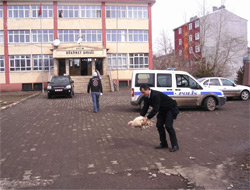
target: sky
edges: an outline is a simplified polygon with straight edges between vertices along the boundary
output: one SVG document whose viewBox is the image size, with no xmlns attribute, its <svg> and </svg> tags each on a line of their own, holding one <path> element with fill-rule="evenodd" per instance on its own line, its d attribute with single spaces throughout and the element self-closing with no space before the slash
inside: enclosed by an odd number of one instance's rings
<svg viewBox="0 0 250 190">
<path fill-rule="evenodd" d="M 212 7 L 215 6 L 220 7 L 221 5 L 225 5 L 226 9 L 231 12 L 247 20 L 248 20 L 248 46 L 250 46 L 250 7 L 250 0 L 156 0 L 156 3 L 152 7 L 152 36 L 153 44 L 155 43 L 158 37 L 163 30 L 165 31 L 172 41 L 174 47 L 174 34 L 173 29 L 178 27 L 189 21 L 190 18 L 195 16 L 200 15 L 203 6 L 206 11 L 212 12 Z M 202 5 L 205 1 L 205 6 Z"/>
</svg>

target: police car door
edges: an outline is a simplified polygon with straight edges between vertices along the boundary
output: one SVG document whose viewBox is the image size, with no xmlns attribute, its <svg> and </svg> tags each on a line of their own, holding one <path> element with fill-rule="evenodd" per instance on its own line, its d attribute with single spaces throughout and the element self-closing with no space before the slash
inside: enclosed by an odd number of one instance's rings
<svg viewBox="0 0 250 190">
<path fill-rule="evenodd" d="M 156 90 L 160 91 L 165 94 L 166 94 L 171 97 L 175 94 L 174 93 L 172 83 L 172 74 L 170 73 L 158 73 L 157 76 Z"/>
<path fill-rule="evenodd" d="M 197 106 L 199 103 L 200 91 L 198 88 L 199 86 L 197 82 L 189 76 L 184 74 L 176 74 L 176 87 L 174 93 L 174 98 L 177 102 L 178 106 Z"/>
</svg>

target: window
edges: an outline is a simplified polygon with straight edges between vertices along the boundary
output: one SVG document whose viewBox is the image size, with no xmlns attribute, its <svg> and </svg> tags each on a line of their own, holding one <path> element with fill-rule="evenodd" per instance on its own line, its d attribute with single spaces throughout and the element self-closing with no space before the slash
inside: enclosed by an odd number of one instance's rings
<svg viewBox="0 0 250 190">
<path fill-rule="evenodd" d="M 190 77 L 186 75 L 182 75 L 178 74 L 176 76 L 177 87 L 186 88 L 190 88 L 195 89 L 199 86 L 197 82 L 193 79 Z"/>
<path fill-rule="evenodd" d="M 81 17 L 84 18 L 101 18 L 101 6 L 81 6 Z"/>
<path fill-rule="evenodd" d="M 2 30 L 0 30 L 0 43 L 3 43 L 4 41 L 4 31 Z"/>
<path fill-rule="evenodd" d="M 193 41 L 192 40 L 192 35 L 189 35 L 189 42 Z"/>
<path fill-rule="evenodd" d="M 53 6 L 51 5 L 42 5 L 42 9 L 41 7 L 42 12 L 41 17 L 44 18 L 53 18 Z M 40 5 L 32 5 L 32 18 L 36 18 L 40 17 L 38 15 L 40 9 Z"/>
<path fill-rule="evenodd" d="M 129 30 L 129 42 L 148 42 L 148 31 L 146 30 Z"/>
<path fill-rule="evenodd" d="M 189 47 L 189 54 L 192 54 L 193 52 L 193 47 Z"/>
<path fill-rule="evenodd" d="M 6 71 L 5 70 L 5 65 L 4 56 L 0 56 L 0 72 Z"/>
<path fill-rule="evenodd" d="M 26 43 L 30 42 L 30 31 L 28 30 L 9 30 L 8 33 L 8 42 L 11 43 Z"/>
<path fill-rule="evenodd" d="M 64 5 L 62 6 L 58 6 L 58 17 L 61 18 L 79 18 L 79 6 L 68 6 Z"/>
<path fill-rule="evenodd" d="M 37 71 L 48 70 L 53 70 L 53 56 L 51 55 L 33 55 L 33 70 L 39 70 Z M 43 68 L 45 69 L 42 69 Z"/>
<path fill-rule="evenodd" d="M 11 55 L 13 56 L 9 56 L 10 66 L 10 71 L 27 71 L 31 70 L 31 60 L 30 55 Z"/>
<path fill-rule="evenodd" d="M 62 42 L 77 42 L 77 41 L 79 37 L 79 30 L 60 30 L 58 31 L 59 35 L 59 40 Z"/>
<path fill-rule="evenodd" d="M 157 87 L 172 87 L 172 75 L 170 74 L 157 74 Z"/>
<path fill-rule="evenodd" d="M 189 30 L 192 30 L 192 23 L 189 23 Z"/>
<path fill-rule="evenodd" d="M 195 40 L 199 40 L 200 36 L 199 38 L 199 33 L 195 33 Z"/>
<path fill-rule="evenodd" d="M 127 69 L 127 54 L 108 54 L 108 69 L 110 70 L 115 69 Z M 117 67 L 118 65 L 118 68 Z"/>
<path fill-rule="evenodd" d="M 135 85 L 136 87 L 140 87 L 142 83 L 143 84 L 147 84 L 151 87 L 154 87 L 155 85 L 155 74 L 151 73 L 138 73 L 137 75 L 136 73 L 135 80 Z"/>
<path fill-rule="evenodd" d="M 8 6 L 8 18 L 29 18 L 29 8 L 28 4 L 27 6 L 22 6 L 15 5 L 11 6 Z"/>
<path fill-rule="evenodd" d="M 200 46 L 198 45 L 199 46 L 195 46 L 195 52 L 198 53 L 200 52 Z"/>
<path fill-rule="evenodd" d="M 180 35 L 182 32 L 182 28 L 179 28 L 178 31 Z"/>
<path fill-rule="evenodd" d="M 221 81 L 224 87 L 225 86 L 234 86 L 234 83 L 227 79 L 221 79 Z"/>
<path fill-rule="evenodd" d="M 182 45 L 182 39 L 179 39 L 179 45 Z"/>
<path fill-rule="evenodd" d="M 126 37 L 127 35 L 126 30 L 107 30 L 107 42 L 125 42 L 127 41 Z"/>
<path fill-rule="evenodd" d="M 218 79 L 210 79 L 210 82 L 209 80 L 204 83 L 205 84 L 206 82 L 206 86 L 207 85 L 220 86 L 220 83 Z M 208 81 L 209 81 L 209 82 L 208 83 Z"/>
<path fill-rule="evenodd" d="M 126 18 L 126 7 L 124 6 L 106 6 L 106 18 Z"/>
<path fill-rule="evenodd" d="M 141 84 L 147 84 L 151 87 L 154 87 L 155 85 L 155 74 L 151 73 L 138 73 L 137 75 L 136 73 L 135 82 L 135 87 L 140 87 Z"/>
<path fill-rule="evenodd" d="M 33 43 L 44 42 L 44 43 L 53 42 L 54 38 L 54 35 L 53 30 L 32 30 L 32 41 Z"/>
<path fill-rule="evenodd" d="M 179 50 L 179 56 L 182 56 L 182 50 Z"/>
<path fill-rule="evenodd" d="M 3 7 L 4 6 L 0 5 L 0 18 L 3 18 Z"/>
<path fill-rule="evenodd" d="M 196 20 L 195 23 L 195 28 L 198 28 L 199 26 L 199 20 Z"/>
<path fill-rule="evenodd" d="M 148 17 L 148 8 L 146 7 L 135 7 L 129 6 L 128 9 L 128 18 L 133 19 L 147 19 Z"/>
<path fill-rule="evenodd" d="M 100 30 L 81 30 L 81 34 L 83 42 L 102 42 L 102 31 Z"/>
<path fill-rule="evenodd" d="M 130 63 L 129 67 L 132 68 L 148 68 L 149 65 L 148 54 L 129 54 L 130 59 Z"/>
</svg>

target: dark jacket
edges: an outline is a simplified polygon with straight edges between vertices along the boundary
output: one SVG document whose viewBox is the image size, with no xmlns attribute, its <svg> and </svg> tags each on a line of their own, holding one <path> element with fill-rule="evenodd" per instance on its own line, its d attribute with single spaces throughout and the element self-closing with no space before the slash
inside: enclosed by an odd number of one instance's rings
<svg viewBox="0 0 250 190">
<path fill-rule="evenodd" d="M 95 77 L 91 78 L 88 84 L 88 88 L 87 92 L 89 93 L 89 92 L 91 88 L 91 92 L 100 92 L 102 93 L 103 91 L 101 81 L 102 80 L 98 79 L 98 77 Z"/>
<path fill-rule="evenodd" d="M 152 106 L 153 108 L 152 110 L 147 117 L 149 119 L 153 118 L 158 112 L 165 112 L 171 110 L 173 110 L 177 105 L 176 101 L 174 100 L 170 97 L 166 95 L 161 92 L 153 90 L 151 90 L 150 98 L 146 97 L 144 99 L 144 106 L 141 111 L 140 114 L 141 116 L 145 116 L 148 110 L 149 106 Z"/>
</svg>

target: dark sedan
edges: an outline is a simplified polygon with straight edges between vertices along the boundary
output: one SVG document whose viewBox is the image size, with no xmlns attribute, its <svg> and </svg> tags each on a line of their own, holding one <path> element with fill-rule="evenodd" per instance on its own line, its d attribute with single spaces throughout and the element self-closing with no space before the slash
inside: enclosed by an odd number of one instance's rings
<svg viewBox="0 0 250 190">
<path fill-rule="evenodd" d="M 52 80 L 48 84 L 47 90 L 48 94 L 48 98 L 51 98 L 56 95 L 65 95 L 71 98 L 73 97 L 74 93 L 74 81 L 69 77 L 71 76 L 53 76 Z"/>
</svg>

